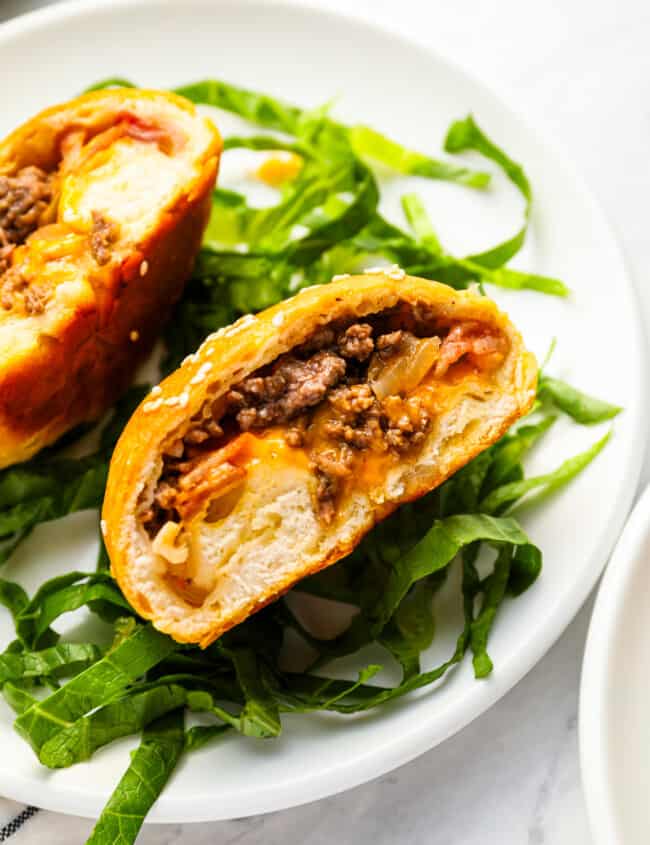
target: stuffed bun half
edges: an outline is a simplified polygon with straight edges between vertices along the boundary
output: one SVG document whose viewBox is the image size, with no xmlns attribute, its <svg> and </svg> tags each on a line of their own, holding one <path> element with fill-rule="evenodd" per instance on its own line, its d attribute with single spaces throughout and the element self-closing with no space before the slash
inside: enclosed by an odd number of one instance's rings
<svg viewBox="0 0 650 845">
<path fill-rule="evenodd" d="M 206 645 L 293 586 L 299 580 L 336 562 L 350 551 L 370 528 L 401 504 L 429 492 L 501 436 L 514 421 L 529 410 L 535 397 L 536 365 L 510 320 L 487 298 L 393 271 L 346 277 L 305 291 L 255 316 L 250 315 L 209 337 L 200 349 L 146 398 L 125 428 L 111 464 L 102 522 L 114 575 L 135 610 L 178 641 Z"/>
</svg>

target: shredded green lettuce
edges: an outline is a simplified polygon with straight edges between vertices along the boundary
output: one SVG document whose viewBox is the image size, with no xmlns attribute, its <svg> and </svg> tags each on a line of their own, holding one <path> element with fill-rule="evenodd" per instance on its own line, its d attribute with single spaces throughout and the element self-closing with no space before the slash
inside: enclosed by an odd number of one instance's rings
<svg viewBox="0 0 650 845">
<path fill-rule="evenodd" d="M 44 744 L 60 730 L 123 691 L 134 681 L 174 651 L 176 644 L 168 637 L 155 631 L 151 626 L 143 626 L 113 650 L 45 699 L 36 702 L 17 718 L 15 728 L 31 745 L 38 752 Z"/>
<path fill-rule="evenodd" d="M 69 674 L 78 669 L 95 662 L 101 657 L 101 650 L 93 644 L 61 643 L 55 646 L 39 651 L 6 652 L 0 656 L 0 688 L 8 681 L 20 681 L 28 678 L 51 677 L 60 677 L 65 674 Z"/>
<path fill-rule="evenodd" d="M 123 736 L 128 736 L 139 732 L 152 722 L 166 714 L 187 704 L 187 690 L 179 684 L 161 684 L 151 688 L 129 694 L 96 709 L 60 730 L 42 745 L 39 755 L 40 762 L 50 768 L 63 768 L 90 758 L 97 749 Z"/>
<path fill-rule="evenodd" d="M 413 229 L 417 241 L 425 251 L 416 257 L 421 266 L 413 267 L 409 272 L 430 275 L 438 280 L 459 285 L 464 281 L 474 281 L 488 283 L 504 288 L 518 290 L 532 290 L 551 295 L 565 297 L 570 293 L 563 281 L 538 274 L 519 271 L 503 266 L 510 257 L 513 249 L 519 250 L 524 242 L 527 224 L 520 230 L 515 238 L 496 247 L 488 253 L 461 258 L 457 258 L 445 252 L 433 229 L 424 205 L 416 193 L 402 196 L 402 204 L 408 221 Z M 402 239 L 408 239 L 407 235 L 401 233 Z"/>
<path fill-rule="evenodd" d="M 561 380 L 543 374 L 540 378 L 538 397 L 543 401 L 547 401 L 579 423 L 585 425 L 600 423 L 611 419 L 618 415 L 622 409 L 600 399 L 590 396 Z"/>
<path fill-rule="evenodd" d="M 39 523 L 54 520 L 76 511 L 99 507 L 102 501 L 113 446 L 126 422 L 146 392 L 143 388 L 133 387 L 116 406 L 112 418 L 102 431 L 99 449 L 85 458 L 68 458 L 55 449 L 47 450 L 30 461 L 0 471 L 0 564 L 4 563 L 18 546 Z"/>
<path fill-rule="evenodd" d="M 470 257 L 473 262 L 486 268 L 495 269 L 501 267 L 521 249 L 525 240 L 532 202 L 532 189 L 522 166 L 513 160 L 509 155 L 486 136 L 470 115 L 464 119 L 454 122 L 448 131 L 444 145 L 446 151 L 452 153 L 474 151 L 497 164 L 521 193 L 525 201 L 525 223 L 512 238 L 488 250 Z"/>
<path fill-rule="evenodd" d="M 469 635 L 470 645 L 473 655 L 473 666 L 476 678 L 485 678 L 493 671 L 493 664 L 487 650 L 488 638 L 498 610 L 505 597 L 510 577 L 514 549 L 511 545 L 506 545 L 501 548 L 493 570 L 484 583 L 481 608 L 476 617 L 471 621 Z"/>
<path fill-rule="evenodd" d="M 585 451 L 564 461 L 557 469 L 545 474 L 507 483 L 495 489 L 481 502 L 480 509 L 486 513 L 501 513 L 515 502 L 519 502 L 519 509 L 524 505 L 519 501 L 533 490 L 538 489 L 536 499 L 546 496 L 564 486 L 582 471 L 602 450 L 610 438 L 609 432 Z"/>
<path fill-rule="evenodd" d="M 444 179 L 457 182 L 475 188 L 486 188 L 490 182 L 490 173 L 479 172 L 447 163 L 408 149 L 368 126 L 353 126 L 349 131 L 352 146 L 359 155 L 380 163 L 402 175 L 413 175 L 433 179 Z"/>
<path fill-rule="evenodd" d="M 451 516 L 443 520 L 436 520 L 421 540 L 397 561 L 393 562 L 387 572 L 387 576 L 381 585 L 375 585 L 362 606 L 374 632 L 382 630 L 410 589 L 415 583 L 447 567 L 464 547 L 479 541 L 494 543 L 505 543 L 511 546 L 528 545 L 530 541 L 515 521 L 510 519 L 498 519 L 482 513 Z M 373 595 L 377 590 L 379 586 L 379 597 Z"/>
<path fill-rule="evenodd" d="M 131 845 L 135 840 L 147 814 L 170 777 L 181 756 L 185 746 L 183 710 L 179 709 L 162 717 L 145 728 L 140 745 L 133 755 L 129 766 L 106 805 L 86 845 Z"/>
<path fill-rule="evenodd" d="M 194 103 L 212 106 L 235 114 L 256 125 L 293 135 L 297 134 L 305 112 L 298 107 L 284 103 L 278 98 L 245 89 L 223 81 L 211 79 L 176 88 L 174 92 Z"/>
</svg>

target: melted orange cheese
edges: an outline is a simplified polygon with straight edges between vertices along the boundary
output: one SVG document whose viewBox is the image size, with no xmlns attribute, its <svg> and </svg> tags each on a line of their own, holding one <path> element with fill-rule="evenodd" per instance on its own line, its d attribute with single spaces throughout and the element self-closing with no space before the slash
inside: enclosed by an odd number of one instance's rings
<svg viewBox="0 0 650 845">
<path fill-rule="evenodd" d="M 258 167 L 254 174 L 259 180 L 272 187 L 280 187 L 287 182 L 293 180 L 301 171 L 303 164 L 302 158 L 297 154 L 290 152 L 284 152 L 272 155 L 265 159 L 263 163 Z"/>
<path fill-rule="evenodd" d="M 275 465 L 300 469 L 307 469 L 309 465 L 309 459 L 303 449 L 291 447 L 287 444 L 285 437 L 285 430 L 283 426 L 274 426 L 255 434 L 249 432 L 239 437 L 247 437 L 246 444 L 241 453 L 242 465 L 253 466 L 257 463 L 261 462 L 271 466 Z"/>
<path fill-rule="evenodd" d="M 486 371 L 480 371 L 467 362 L 459 362 L 450 369 L 443 379 L 437 379 L 431 374 L 413 391 L 412 395 L 418 397 L 422 402 L 427 411 L 433 415 L 438 415 L 444 412 L 457 403 L 462 394 L 467 394 L 475 390 L 480 392 L 492 383 L 492 374 Z"/>
<path fill-rule="evenodd" d="M 351 489 L 356 488 L 365 491 L 379 487 L 384 483 L 388 471 L 394 467 L 398 462 L 398 456 L 391 452 L 381 453 L 371 452 L 361 453 L 360 465 L 355 470 L 349 485 Z"/>
<path fill-rule="evenodd" d="M 241 433 L 219 450 L 207 453 L 193 463 L 188 471 L 180 479 L 176 506 L 183 521 L 188 523 L 198 520 L 216 521 L 232 509 L 242 491 L 249 471 L 257 464 L 262 463 L 272 469 L 291 466 L 303 469 L 308 467 L 308 457 L 302 450 L 289 448 L 280 427 L 266 430 L 258 436 L 249 432 Z"/>
</svg>

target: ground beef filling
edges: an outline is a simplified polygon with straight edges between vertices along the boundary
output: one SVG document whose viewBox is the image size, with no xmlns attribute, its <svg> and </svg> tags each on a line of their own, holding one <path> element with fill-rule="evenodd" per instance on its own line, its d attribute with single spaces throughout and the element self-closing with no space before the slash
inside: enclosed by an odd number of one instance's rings
<svg viewBox="0 0 650 845">
<path fill-rule="evenodd" d="M 9 270 L 10 263 L 10 258 L 15 246 L 12 244 L 7 243 L 0 246 L 0 277 Z M 0 228 L 0 239 L 2 236 Z"/>
<path fill-rule="evenodd" d="M 275 424 L 284 424 L 304 411 L 321 403 L 331 389 L 341 381 L 346 371 L 346 361 L 332 351 L 319 351 L 305 361 L 289 355 L 280 358 L 269 375 L 249 377 L 227 394 L 228 407 L 236 412 L 236 420 L 242 431 L 262 428 Z"/>
<path fill-rule="evenodd" d="M 23 243 L 30 234 L 38 228 L 42 216 L 52 199 L 52 188 L 51 179 L 41 168 L 30 166 L 22 169 L 14 176 L 0 176 L 0 247 L 8 253 L 8 247 Z M 0 262 L 4 258 L 0 251 Z M 2 268 L 0 263 L 0 273 Z"/>
<path fill-rule="evenodd" d="M 11 257 L 16 247 L 24 242 L 39 226 L 45 213 L 50 205 L 53 197 L 52 178 L 38 167 L 30 166 L 22 169 L 14 176 L 0 176 L 0 304 L 4 310 L 12 310 L 17 306 L 28 315 L 43 313 L 48 297 L 47 291 L 39 285 L 31 285 L 11 263 Z"/>
<path fill-rule="evenodd" d="M 374 337 L 375 331 L 371 324 L 360 321 L 337 333 L 332 328 L 324 328 L 295 353 L 280 357 L 267 375 L 250 377 L 228 392 L 226 399 L 240 429 L 246 431 L 296 421 L 288 428 L 286 439 L 289 446 L 307 449 L 317 480 L 317 498 L 321 517 L 330 522 L 335 514 L 335 503 L 343 483 L 352 474 L 357 452 L 369 450 L 376 452 L 405 452 L 423 441 L 430 423 L 430 416 L 417 400 L 391 396 L 379 401 L 367 381 L 367 363 L 376 350 L 385 358 L 399 353 L 406 332 L 395 331 Z M 314 424 L 310 410 L 327 402 L 326 419 L 322 425 Z"/>
<path fill-rule="evenodd" d="M 418 396 L 404 396 L 395 391 L 387 396 L 376 390 L 373 374 L 409 355 L 422 341 L 409 331 L 392 327 L 390 319 L 370 318 L 373 322 L 357 322 L 342 328 L 325 327 L 313 335 L 310 340 L 232 388 L 222 399 L 206 404 L 185 435 L 166 450 L 163 471 L 151 505 L 141 517 L 151 537 L 166 520 L 178 520 L 176 506 L 180 478 L 195 468 L 208 452 L 219 448 L 240 431 L 258 431 L 273 425 L 284 425 L 287 445 L 306 450 L 317 480 L 317 500 L 320 517 L 328 523 L 335 517 L 337 500 L 346 481 L 353 475 L 361 452 L 402 454 L 422 444 L 431 426 L 431 415 Z M 483 369 L 492 368 L 502 361 L 506 350 L 505 337 L 477 323 L 467 322 L 436 331 L 434 374 L 442 378 L 453 364 L 463 358 Z"/>
<path fill-rule="evenodd" d="M 18 310 L 28 315 L 36 315 L 42 313 L 50 296 L 49 291 L 43 285 L 31 284 L 23 277 L 18 268 L 10 267 L 4 274 L 0 274 L 0 304 L 5 311 Z"/>
<path fill-rule="evenodd" d="M 98 265 L 102 266 L 108 263 L 111 259 L 112 249 L 119 237 L 119 230 L 117 224 L 109 220 L 106 216 L 95 210 L 92 210 L 92 219 L 93 223 L 90 238 L 90 245 L 91 253 Z"/>
</svg>

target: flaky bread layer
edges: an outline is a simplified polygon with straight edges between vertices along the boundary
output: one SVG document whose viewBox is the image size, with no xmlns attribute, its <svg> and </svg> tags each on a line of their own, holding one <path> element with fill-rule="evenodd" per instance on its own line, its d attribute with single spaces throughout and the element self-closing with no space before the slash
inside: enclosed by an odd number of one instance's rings
<svg viewBox="0 0 650 845">
<path fill-rule="evenodd" d="M 152 345 L 191 271 L 210 212 L 210 194 L 216 178 L 222 145 L 218 130 L 186 100 L 164 92 L 118 89 L 91 93 L 40 113 L 0 142 L 0 176 L 11 177 L 30 165 L 56 175 L 54 215 L 12 252 L 10 273 L 48 295 L 44 310 L 25 314 L 18 309 L 0 312 L 0 467 L 27 459 L 76 424 L 96 419 L 111 405 L 132 379 L 134 368 L 149 354 Z M 114 225 L 116 234 L 109 246 L 110 255 L 105 264 L 92 254 L 93 219 L 98 214 Z M 77 138 L 81 144 L 81 155 L 65 160 L 65 152 Z M 94 150 L 83 145 L 103 135 L 107 142 Z M 135 129 L 120 136 L 119 126 L 127 123 Z"/>
<path fill-rule="evenodd" d="M 350 552 L 370 528 L 400 505 L 433 489 L 502 435 L 512 423 L 530 409 L 536 392 L 536 364 L 510 320 L 489 299 L 426 280 L 381 272 L 355 276 L 310 289 L 255 316 L 247 316 L 209 337 L 195 354 L 161 384 L 161 392 L 147 398 L 131 418 L 118 443 L 111 465 L 103 512 L 105 538 L 115 578 L 137 612 L 180 642 L 194 642 L 205 646 L 295 585 L 299 580 L 330 565 Z M 200 607 L 189 603 L 168 583 L 164 561 L 152 553 L 151 542 L 137 516 L 139 501 L 153 490 L 161 471 L 163 446 L 183 432 L 191 416 L 198 412 L 208 398 L 214 400 L 244 378 L 305 341 L 320 327 L 337 320 L 358 319 L 402 304 L 427 308 L 443 323 L 475 320 L 501 331 L 508 341 L 508 352 L 502 364 L 479 393 L 473 379 L 435 421 L 422 447 L 404 456 L 372 489 L 356 490 L 343 501 L 331 526 L 316 517 L 312 504 L 313 474 L 298 466 L 279 474 L 270 463 L 251 470 L 246 492 L 231 515 L 216 525 L 202 525 L 192 553 L 200 555 L 200 567 L 214 570 L 214 586 Z"/>
</svg>

